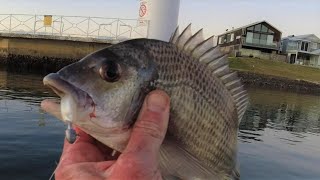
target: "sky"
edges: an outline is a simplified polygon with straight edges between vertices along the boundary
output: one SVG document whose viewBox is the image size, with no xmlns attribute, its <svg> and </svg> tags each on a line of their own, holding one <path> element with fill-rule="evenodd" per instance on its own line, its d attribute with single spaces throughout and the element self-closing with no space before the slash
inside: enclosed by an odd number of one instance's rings
<svg viewBox="0 0 320 180">
<path fill-rule="evenodd" d="M 205 36 L 217 35 L 222 34 L 227 29 L 235 28 L 258 21 L 266 20 L 281 31 L 283 36 L 307 34 L 315 34 L 320 38 L 320 0 L 218 0 L 180 0 L 179 26 L 184 27 L 191 23 L 194 31 L 204 27 Z M 0 0 L 1 5 L 0 10 L 0 14 L 41 14 L 64 15 L 89 16 L 105 17 L 134 18 L 138 18 L 139 0 L 61 0 Z"/>
</svg>

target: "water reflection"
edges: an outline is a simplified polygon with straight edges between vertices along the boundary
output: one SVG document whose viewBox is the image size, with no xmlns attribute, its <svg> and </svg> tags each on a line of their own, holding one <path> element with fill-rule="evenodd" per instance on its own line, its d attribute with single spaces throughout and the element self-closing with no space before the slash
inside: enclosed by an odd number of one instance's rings
<svg viewBox="0 0 320 180">
<path fill-rule="evenodd" d="M 0 167 L 0 179 L 48 179 L 53 171 L 59 158 L 64 137 L 64 124 L 42 111 L 40 107 L 40 102 L 46 98 L 56 98 L 54 94 L 48 89 L 42 85 L 42 77 L 37 75 L 9 73 L 5 71 L 0 71 L 0 161 L 3 162 Z"/>
<path fill-rule="evenodd" d="M 320 160 L 320 147 L 319 143 L 320 137 L 320 97 L 316 96 L 304 95 L 292 93 L 257 89 L 249 89 L 250 101 L 250 105 L 240 125 L 239 140 L 239 157 L 241 165 L 241 173 L 242 179 L 320 179 L 320 172 L 318 167 Z"/>
<path fill-rule="evenodd" d="M 292 93 L 266 90 L 260 90 L 252 89 L 249 90 L 250 98 L 250 104 L 248 109 L 240 125 L 241 132 L 245 132 L 245 130 L 256 131 L 262 130 L 266 128 L 270 128 L 278 130 L 284 130 L 292 132 L 303 132 L 320 133 L 320 113 L 319 109 L 320 97 L 316 96 L 300 95 Z"/>
<path fill-rule="evenodd" d="M 45 99 L 57 99 L 56 95 L 48 88 L 44 86 L 42 81 L 43 77 L 39 75 L 35 74 L 21 74 L 12 72 L 8 72 L 3 69 L 0 69 L 0 111 L 7 112 L 8 114 L 9 110 L 17 109 L 20 111 L 26 112 L 39 111 L 40 116 L 39 117 L 39 121 L 38 126 L 45 126 L 44 113 L 39 107 L 41 101 Z M 25 102 L 24 107 L 17 106 L 16 102 Z"/>
</svg>

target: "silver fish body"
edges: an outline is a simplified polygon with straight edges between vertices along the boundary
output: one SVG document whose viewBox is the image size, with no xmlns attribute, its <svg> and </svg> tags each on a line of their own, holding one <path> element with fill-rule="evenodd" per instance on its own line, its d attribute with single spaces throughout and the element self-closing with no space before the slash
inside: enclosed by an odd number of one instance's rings
<svg viewBox="0 0 320 180">
<path fill-rule="evenodd" d="M 171 99 L 170 118 L 167 135 L 161 149 L 161 170 L 165 178 L 196 179 L 236 179 L 240 177 L 236 167 L 237 151 L 237 135 L 239 122 L 247 106 L 247 95 L 237 75 L 229 69 L 226 55 L 222 54 L 217 47 L 213 47 L 210 42 L 213 38 L 203 41 L 201 30 L 192 36 L 189 25 L 180 35 L 176 31 L 169 43 L 156 40 L 141 39 L 131 40 L 114 45 L 89 55 L 80 61 L 64 68 L 56 74 L 51 74 L 44 78 L 44 83 L 60 93 L 61 98 L 71 99 L 78 104 L 75 112 L 67 112 L 71 114 L 81 114 L 77 119 L 69 120 L 103 143 L 121 152 L 125 147 L 130 135 L 130 129 L 147 93 L 154 89 L 160 89 L 166 91 Z M 66 86 L 61 84 L 71 84 Z"/>
</svg>

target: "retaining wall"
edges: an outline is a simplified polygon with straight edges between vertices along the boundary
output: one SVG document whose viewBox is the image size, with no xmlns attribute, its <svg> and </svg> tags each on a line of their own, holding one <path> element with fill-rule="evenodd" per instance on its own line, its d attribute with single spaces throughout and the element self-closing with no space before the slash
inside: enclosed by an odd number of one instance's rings
<svg viewBox="0 0 320 180">
<path fill-rule="evenodd" d="M 15 69 L 15 71 L 21 71 L 28 70 L 32 71 L 49 72 L 56 71 L 62 67 L 66 65 L 79 60 L 85 56 L 95 51 L 106 47 L 112 44 L 108 42 L 83 41 L 80 39 L 74 39 L 70 40 L 66 39 L 47 39 L 42 36 L 38 37 L 22 36 L 21 35 L 16 37 L 12 36 L 6 36 L 2 35 L 0 38 L 0 63 L 6 65 L 9 69 Z"/>
</svg>

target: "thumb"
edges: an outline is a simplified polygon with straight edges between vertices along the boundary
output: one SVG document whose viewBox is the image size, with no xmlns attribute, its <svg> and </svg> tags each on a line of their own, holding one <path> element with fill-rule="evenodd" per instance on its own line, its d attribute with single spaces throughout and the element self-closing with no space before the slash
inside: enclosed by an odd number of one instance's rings
<svg viewBox="0 0 320 180">
<path fill-rule="evenodd" d="M 155 90 L 148 95 L 145 100 L 143 106 L 141 110 L 138 118 L 133 128 L 131 136 L 129 141 L 127 147 L 124 152 L 136 152 L 141 151 L 153 153 L 158 154 L 161 145 L 166 133 L 169 119 L 170 100 L 168 96 L 165 92 L 159 90 Z"/>
</svg>

